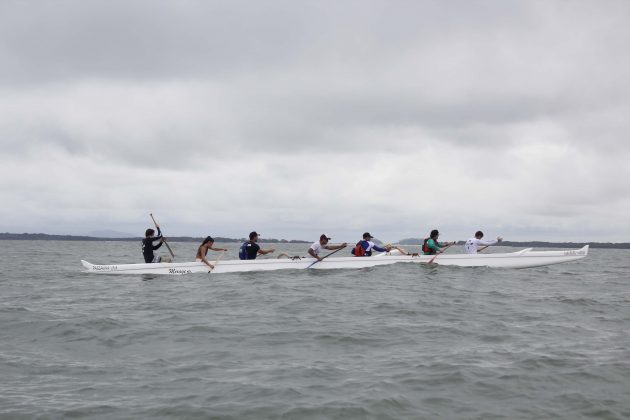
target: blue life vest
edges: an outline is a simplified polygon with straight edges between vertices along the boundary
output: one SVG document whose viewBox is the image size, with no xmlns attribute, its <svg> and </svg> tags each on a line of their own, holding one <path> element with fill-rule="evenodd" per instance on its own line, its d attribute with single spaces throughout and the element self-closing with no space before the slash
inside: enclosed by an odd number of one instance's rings
<svg viewBox="0 0 630 420">
<path fill-rule="evenodd" d="M 247 246 L 249 243 L 249 241 L 245 241 L 241 246 L 239 250 L 239 259 L 242 260 L 246 260 L 248 259 Z"/>
</svg>

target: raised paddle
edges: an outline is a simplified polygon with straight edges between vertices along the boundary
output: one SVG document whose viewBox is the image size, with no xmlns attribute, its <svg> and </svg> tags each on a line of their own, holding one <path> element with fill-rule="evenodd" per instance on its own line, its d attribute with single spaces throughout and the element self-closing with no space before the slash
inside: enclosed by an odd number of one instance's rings
<svg viewBox="0 0 630 420">
<path fill-rule="evenodd" d="M 173 252 L 168 244 L 164 238 L 163 241 L 171 255 L 174 260 L 175 258 L 175 256 Z M 157 229 L 158 228 L 159 230 L 158 225 L 153 216 L 151 212 L 150 214 L 150 218 L 151 217 Z"/>
<path fill-rule="evenodd" d="M 340 248 L 339 248 L 330 253 L 325 256 L 320 259 L 322 260 L 317 260 L 312 263 L 308 266 L 305 268 L 309 268 L 311 267 L 315 264 L 341 250 L 345 248 L 345 246 Z"/>
<path fill-rule="evenodd" d="M 442 253 L 451 246 L 455 244 L 453 242 L 445 247 L 428 261 L 427 264 L 431 264 L 437 257 L 439 255 Z"/>
</svg>

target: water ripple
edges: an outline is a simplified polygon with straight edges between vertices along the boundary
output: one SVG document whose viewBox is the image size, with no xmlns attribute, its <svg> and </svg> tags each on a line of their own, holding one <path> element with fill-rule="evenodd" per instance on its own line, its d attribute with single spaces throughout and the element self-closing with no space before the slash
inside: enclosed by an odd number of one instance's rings
<svg viewBox="0 0 630 420">
<path fill-rule="evenodd" d="M 627 279 L 630 251 L 593 251 L 593 257 L 575 263 L 528 270 L 504 270 L 417 266 L 406 264 L 362 270 L 300 271 L 222 275 L 193 275 L 175 279 L 163 276 L 145 282 L 140 276 L 93 276 L 80 272 L 79 259 L 98 260 L 106 255 L 128 263 L 138 259 L 137 243 L 54 243 L 29 272 L 5 270 L 0 282 L 0 418 L 187 419 L 432 419 L 629 418 L 630 338 L 626 331 L 630 316 L 630 296 Z M 13 262 L 30 262 L 30 243 L 9 243 Z M 179 251 L 194 254 L 195 244 L 175 244 Z M 290 254 L 304 252 L 300 245 L 285 245 Z"/>
</svg>

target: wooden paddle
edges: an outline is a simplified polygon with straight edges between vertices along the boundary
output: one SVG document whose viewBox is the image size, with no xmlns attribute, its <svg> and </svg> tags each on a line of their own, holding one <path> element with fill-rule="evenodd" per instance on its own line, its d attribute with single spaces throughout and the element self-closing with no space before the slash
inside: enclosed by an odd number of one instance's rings
<svg viewBox="0 0 630 420">
<path fill-rule="evenodd" d="M 311 267 L 315 264 L 341 250 L 345 248 L 346 247 L 342 247 L 338 249 L 337 249 L 332 252 L 321 258 L 321 260 L 317 260 L 312 263 L 308 266 L 305 268 L 309 268 Z"/>
<path fill-rule="evenodd" d="M 221 258 L 222 258 L 226 251 L 221 251 L 221 254 L 220 254 L 212 265 L 213 265 L 213 269 L 212 267 L 208 272 L 209 275 L 215 267 L 216 269 L 216 266 Z"/>
<path fill-rule="evenodd" d="M 164 238 L 163 237 L 163 241 L 171 255 L 174 261 L 175 257 L 175 256 L 173 252 L 168 244 Z M 153 216 L 151 212 L 150 214 L 150 218 L 151 217 L 157 229 L 159 229 L 158 226 L 158 225 Z"/>
<path fill-rule="evenodd" d="M 453 242 L 445 247 L 428 261 L 427 264 L 431 264 L 437 257 L 438 256 L 451 246 L 455 244 Z"/>
</svg>

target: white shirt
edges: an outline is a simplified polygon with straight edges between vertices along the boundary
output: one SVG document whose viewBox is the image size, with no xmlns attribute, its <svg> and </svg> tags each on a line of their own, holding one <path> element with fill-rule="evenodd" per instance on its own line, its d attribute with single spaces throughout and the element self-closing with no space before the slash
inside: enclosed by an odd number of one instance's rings
<svg viewBox="0 0 630 420">
<path fill-rule="evenodd" d="M 495 244 L 499 242 L 495 239 L 496 240 L 486 240 L 478 239 L 473 237 L 467 240 L 464 246 L 467 254 L 476 254 L 478 251 L 478 246 L 480 245 L 487 246 Z"/>
<path fill-rule="evenodd" d="M 366 250 L 364 251 L 367 253 L 369 252 L 374 248 L 375 244 L 374 242 L 370 241 L 366 241 L 368 244 L 368 246 Z"/>
<path fill-rule="evenodd" d="M 315 242 L 310 246 L 311 251 L 312 249 L 314 253 L 316 255 L 318 255 L 322 251 L 323 247 L 320 243 L 319 241 Z"/>
</svg>

